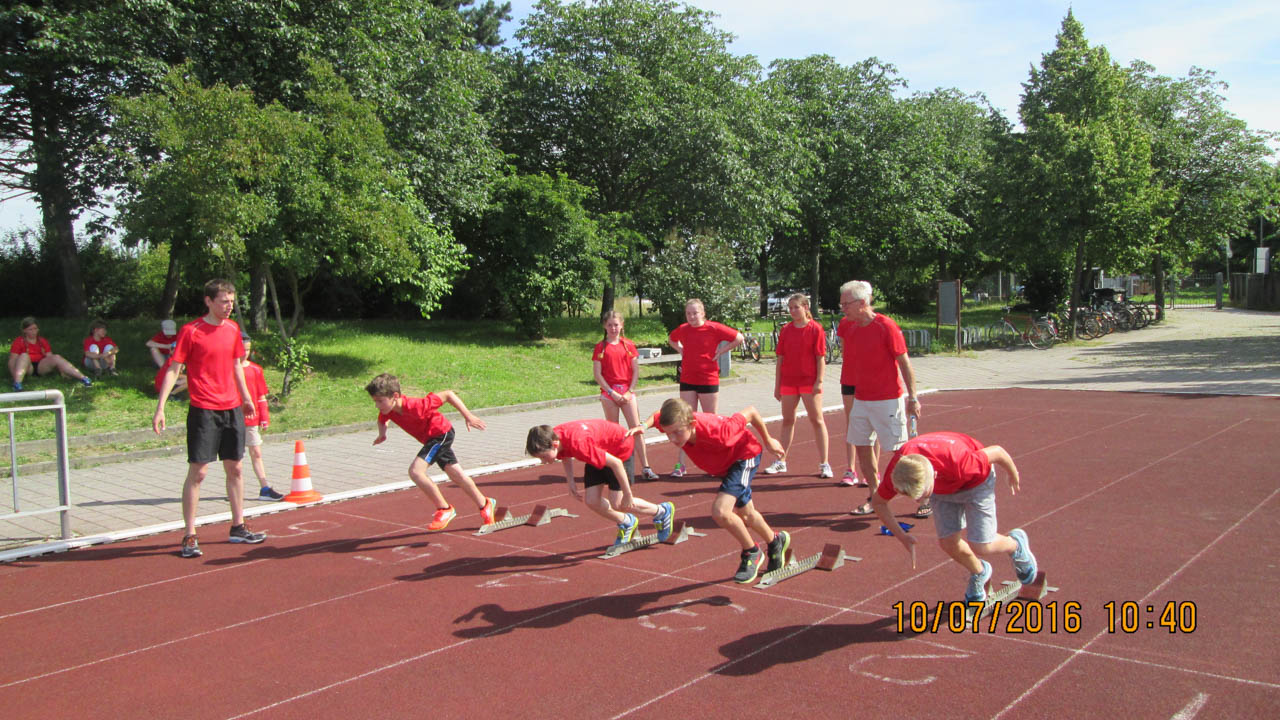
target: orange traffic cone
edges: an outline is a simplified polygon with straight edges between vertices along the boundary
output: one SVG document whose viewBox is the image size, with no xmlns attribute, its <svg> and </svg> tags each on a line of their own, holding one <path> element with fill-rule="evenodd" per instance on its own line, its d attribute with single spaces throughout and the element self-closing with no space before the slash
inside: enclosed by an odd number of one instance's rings
<svg viewBox="0 0 1280 720">
<path fill-rule="evenodd" d="M 282 499 L 286 502 L 303 503 L 321 501 L 324 497 L 313 489 L 309 468 L 305 453 L 303 441 L 299 440 L 295 444 L 295 456 L 293 466 L 291 492 Z"/>
</svg>

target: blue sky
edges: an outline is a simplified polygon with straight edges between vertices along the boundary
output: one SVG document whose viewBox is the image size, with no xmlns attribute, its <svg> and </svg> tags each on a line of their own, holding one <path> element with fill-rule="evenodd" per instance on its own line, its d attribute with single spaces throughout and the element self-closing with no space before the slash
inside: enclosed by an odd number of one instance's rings
<svg viewBox="0 0 1280 720">
<path fill-rule="evenodd" d="M 731 48 L 735 53 L 756 55 L 764 66 L 776 58 L 798 58 L 825 52 L 846 65 L 873 56 L 895 66 L 912 91 L 926 91 L 938 87 L 953 87 L 965 92 L 982 92 L 1013 121 L 1029 68 L 1054 47 L 1056 33 L 1069 6 L 1083 25 L 1090 44 L 1106 46 L 1113 60 L 1125 66 L 1137 58 L 1154 65 L 1160 74 L 1183 77 L 1193 65 L 1212 70 L 1231 87 L 1224 93 L 1227 109 L 1256 129 L 1280 131 L 1280 4 L 1274 0 L 1222 0 L 1215 2 L 1124 0 L 900 0 L 886 3 L 855 0 L 699 0 L 690 4 L 717 14 L 716 26 L 737 36 Z M 0 232 L 38 223 L 38 212 L 30 200 L 0 202 Z M 507 34 L 530 12 L 535 2 L 512 0 L 514 19 Z"/>
</svg>

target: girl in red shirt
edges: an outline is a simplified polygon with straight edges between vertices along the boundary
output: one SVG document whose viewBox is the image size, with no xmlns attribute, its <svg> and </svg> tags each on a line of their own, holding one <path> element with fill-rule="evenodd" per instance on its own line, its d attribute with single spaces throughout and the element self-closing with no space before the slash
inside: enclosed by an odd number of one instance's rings
<svg viewBox="0 0 1280 720">
<path fill-rule="evenodd" d="M 633 390 L 638 383 L 638 352 L 634 343 L 622 335 L 624 323 L 622 316 L 616 311 L 609 311 L 603 316 L 604 339 L 595 346 L 592 357 L 594 377 L 601 390 L 601 402 L 606 420 L 617 424 L 620 410 L 628 428 L 639 426 L 638 403 Z M 659 477 L 649 466 L 646 447 L 643 437 L 636 436 L 635 451 L 641 462 L 642 470 L 639 477 L 645 480 L 655 480 Z"/>
<path fill-rule="evenodd" d="M 822 385 L 825 369 L 826 340 L 824 328 L 811 317 L 809 299 L 802 293 L 795 293 L 786 300 L 792 321 L 782 327 L 776 348 L 775 399 L 780 401 L 782 409 L 781 443 L 784 449 L 789 450 L 794 434 L 797 407 L 802 399 L 818 445 L 819 455 L 818 478 L 832 478 L 833 474 L 828 458 L 828 436 L 822 409 Z M 764 470 L 768 474 L 786 473 L 786 461 L 780 458 Z"/>
<path fill-rule="evenodd" d="M 671 347 L 681 354 L 680 397 L 696 411 L 700 405 L 703 412 L 715 414 L 717 409 L 717 400 L 720 357 L 740 346 L 744 341 L 744 336 L 736 330 L 720 323 L 706 320 L 705 306 L 700 299 L 692 298 L 686 302 L 685 311 L 687 322 L 670 332 L 668 340 Z M 683 451 L 677 454 L 677 461 L 671 477 L 684 477 Z M 727 346 L 720 348 L 720 342 L 729 342 Z"/>
<path fill-rule="evenodd" d="M 83 374 L 70 362 L 59 355 L 53 353 L 48 340 L 39 336 L 39 327 L 34 317 L 27 316 L 20 321 L 21 333 L 11 344 L 8 365 L 14 391 L 23 391 L 22 381 L 29 371 L 34 376 L 47 375 L 56 370 L 65 376 L 79 381 L 87 387 L 92 385 L 92 381 Z"/>
</svg>

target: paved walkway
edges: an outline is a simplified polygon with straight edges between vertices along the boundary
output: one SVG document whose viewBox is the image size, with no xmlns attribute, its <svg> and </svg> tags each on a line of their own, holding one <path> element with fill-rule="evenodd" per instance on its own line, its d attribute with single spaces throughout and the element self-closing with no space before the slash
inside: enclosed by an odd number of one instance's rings
<svg viewBox="0 0 1280 720">
<path fill-rule="evenodd" d="M 1230 310 L 1177 310 L 1163 324 L 1078 345 L 1041 351 L 1026 348 L 972 352 L 959 356 L 932 356 L 913 358 L 920 390 L 1014 387 L 1280 396 L 1280 314 Z M 186 464 L 183 455 L 131 460 L 72 471 L 72 546 L 181 528 L 180 492 Z M 373 448 L 374 423 L 365 431 L 315 436 L 304 443 L 314 485 L 328 500 L 407 487 L 406 467 L 419 446 L 403 432 L 393 428 L 386 443 Z M 583 398 L 556 405 L 491 414 L 477 410 L 489 429 L 467 432 L 459 421 L 456 447 L 461 463 L 475 475 L 527 460 L 522 451 L 528 427 L 538 424 L 553 424 L 601 414 L 596 398 Z M 0 522 L 1 559 L 69 547 L 67 543 L 53 542 L 60 532 L 57 513 Z M 722 385 L 720 408 L 727 413 L 752 403 L 767 416 L 779 413 L 772 394 L 774 365 L 767 363 L 734 365 L 742 380 Z M 56 506 L 56 473 L 21 475 L 19 484 L 23 510 Z M 212 466 L 198 511 L 202 522 L 223 522 L 228 518 L 221 468 Z M 293 458 L 293 442 L 268 442 L 264 447 L 265 462 L 273 485 L 287 493 Z M 641 412 L 652 412 L 673 391 L 669 388 L 641 394 Z M 292 504 L 246 500 L 247 514 L 292 510 Z M 12 488 L 7 480 L 0 486 L 0 513 L 11 512 Z M 255 480 L 246 462 L 246 496 L 256 496 Z M 838 388 L 838 367 L 829 369 L 826 388 Z M 829 407 L 840 403 L 830 389 L 824 399 Z"/>
</svg>

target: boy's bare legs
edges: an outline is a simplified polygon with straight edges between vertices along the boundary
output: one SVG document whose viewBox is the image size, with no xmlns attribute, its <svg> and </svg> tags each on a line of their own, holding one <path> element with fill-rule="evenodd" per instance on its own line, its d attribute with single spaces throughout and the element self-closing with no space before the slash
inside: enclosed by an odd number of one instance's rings
<svg viewBox="0 0 1280 720">
<path fill-rule="evenodd" d="M 428 476 L 427 472 L 428 464 L 420 458 L 415 457 L 411 464 L 408 472 L 411 480 L 419 489 L 423 491 L 438 509 L 446 509 L 450 506 L 437 486 Z"/>
<path fill-rule="evenodd" d="M 607 485 L 594 485 L 585 489 L 584 503 L 598 515 L 616 525 L 624 522 L 626 513 L 616 509 L 621 501 L 621 491 L 610 490 Z M 637 515 L 651 517 L 657 514 L 659 509 L 656 505 L 637 497 L 633 497 L 633 506 L 628 512 Z"/>
<path fill-rule="evenodd" d="M 829 439 L 821 405 L 822 392 L 817 392 L 798 396 L 802 400 L 815 436 L 820 458 L 820 463 L 828 464 Z M 784 444 L 784 448 L 789 447 L 789 438 L 788 443 Z M 793 411 L 793 423 L 794 421 L 794 409 Z"/>
<path fill-rule="evenodd" d="M 984 543 L 972 545 L 962 538 L 960 532 L 939 539 L 939 544 L 943 551 L 963 567 L 971 575 L 976 575 L 983 571 L 978 555 L 988 556 L 995 555 L 1011 555 L 1017 550 L 1017 543 L 1010 537 L 1003 535 L 997 535 L 997 539 L 990 543 Z"/>
<path fill-rule="evenodd" d="M 250 457 L 252 466 L 261 488 L 269 487 L 262 453 L 261 446 L 248 446 L 246 449 Z"/>
<path fill-rule="evenodd" d="M 449 480 L 459 487 L 470 497 L 477 507 L 482 509 L 485 506 L 487 498 L 480 492 L 474 482 L 465 472 L 459 463 L 452 463 L 444 468 L 444 471 Z M 425 478 L 425 468 L 424 473 Z"/>
<path fill-rule="evenodd" d="M 728 493 L 717 493 L 713 502 L 712 516 L 717 525 L 729 532 L 739 543 L 743 550 L 749 550 L 757 546 L 750 535 L 753 531 L 766 542 L 771 542 L 775 534 L 756 510 L 752 502 L 741 508 L 735 508 L 736 498 Z"/>
</svg>

